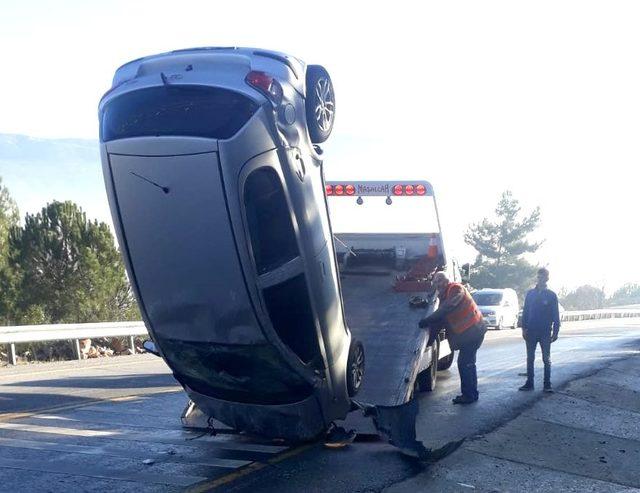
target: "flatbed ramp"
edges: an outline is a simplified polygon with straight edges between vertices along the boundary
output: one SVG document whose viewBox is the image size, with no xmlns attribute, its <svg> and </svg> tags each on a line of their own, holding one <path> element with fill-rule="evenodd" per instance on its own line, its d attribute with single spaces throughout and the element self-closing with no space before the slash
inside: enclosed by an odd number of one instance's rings
<svg viewBox="0 0 640 493">
<path fill-rule="evenodd" d="M 410 398 L 415 380 L 428 337 L 426 332 L 418 327 L 419 320 L 429 312 L 425 309 L 410 309 L 409 304 L 410 293 L 392 291 L 395 275 L 388 273 L 351 273 L 347 272 L 341 277 L 345 313 L 348 325 L 354 337 L 363 342 L 365 351 L 365 375 L 363 386 L 355 399 L 370 404 L 392 406 L 402 404 Z"/>
<path fill-rule="evenodd" d="M 220 433 L 215 436 L 199 431 L 183 430 L 179 417 L 188 399 L 182 391 L 135 397 L 59 410 L 37 413 L 0 421 L 0 475 L 3 491 L 60 491 L 169 492 L 215 485 L 215 481 L 241 468 L 273 460 L 289 448 L 270 441 L 229 433 Z"/>
</svg>

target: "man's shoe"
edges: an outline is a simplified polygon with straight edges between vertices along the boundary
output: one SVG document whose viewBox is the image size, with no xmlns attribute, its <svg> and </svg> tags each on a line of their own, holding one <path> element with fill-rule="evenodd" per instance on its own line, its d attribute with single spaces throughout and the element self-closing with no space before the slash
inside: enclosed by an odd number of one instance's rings
<svg viewBox="0 0 640 493">
<path fill-rule="evenodd" d="M 530 383 L 525 383 L 525 384 L 521 386 L 518 390 L 521 391 L 530 391 L 534 390 L 534 385 Z"/>
<path fill-rule="evenodd" d="M 552 393 L 554 392 L 552 388 L 551 384 L 545 384 L 544 387 L 543 391 L 546 393 Z"/>
<path fill-rule="evenodd" d="M 453 404 L 459 404 L 463 405 L 470 404 L 477 401 L 479 399 L 477 398 L 473 398 L 466 396 L 462 395 L 458 395 L 452 400 Z"/>
</svg>

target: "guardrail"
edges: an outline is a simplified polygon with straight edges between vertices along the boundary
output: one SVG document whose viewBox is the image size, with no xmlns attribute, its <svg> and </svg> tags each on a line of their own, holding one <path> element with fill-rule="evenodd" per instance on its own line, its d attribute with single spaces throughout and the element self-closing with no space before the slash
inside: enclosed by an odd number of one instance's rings
<svg viewBox="0 0 640 493">
<path fill-rule="evenodd" d="M 9 362 L 14 366 L 17 361 L 15 344 L 21 343 L 62 340 L 68 340 L 72 341 L 76 357 L 82 359 L 79 340 L 109 337 L 128 337 L 130 346 L 135 352 L 134 337 L 149 334 L 143 322 L 109 322 L 102 323 L 66 324 L 10 326 L 0 327 L 0 344 L 5 344 L 9 346 Z M 611 308 L 606 309 L 579 311 L 566 311 L 561 314 L 561 321 L 580 321 L 613 318 L 621 318 L 640 317 L 640 309 L 623 309 Z"/>
<path fill-rule="evenodd" d="M 611 308 L 609 309 L 586 310 L 582 311 L 566 311 L 561 314 L 561 321 L 577 321 L 590 320 L 614 318 L 623 318 L 640 317 L 640 309 L 625 309 Z"/>
<path fill-rule="evenodd" d="M 149 334 L 143 322 L 108 322 L 102 323 L 62 324 L 10 326 L 0 327 L 0 343 L 9 345 L 8 357 L 10 364 L 15 365 L 17 360 L 15 348 L 15 344 L 20 343 L 65 340 L 72 341 L 76 357 L 82 359 L 79 340 L 109 337 L 129 337 L 129 347 L 135 351 L 134 342 L 134 337 Z"/>
</svg>

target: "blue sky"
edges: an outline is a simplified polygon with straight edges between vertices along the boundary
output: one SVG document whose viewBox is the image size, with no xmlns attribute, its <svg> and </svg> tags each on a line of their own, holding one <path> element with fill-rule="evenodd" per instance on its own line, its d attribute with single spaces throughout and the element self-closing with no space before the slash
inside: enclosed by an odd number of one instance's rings
<svg viewBox="0 0 640 493">
<path fill-rule="evenodd" d="M 140 56 L 189 46 L 222 45 L 257 46 L 285 51 L 312 63 L 323 63 L 331 72 L 337 93 L 337 119 L 334 135 L 326 147 L 326 170 L 329 179 L 420 178 L 430 180 L 436 189 L 450 247 L 459 258 L 470 259 L 474 254 L 461 240 L 466 225 L 491 213 L 502 191 L 510 188 L 527 209 L 540 204 L 543 223 L 539 236 L 547 240 L 533 260 L 551 267 L 553 286 L 572 286 L 588 282 L 614 288 L 623 282 L 640 281 L 640 263 L 635 261 L 639 237 L 636 222 L 640 121 L 640 66 L 637 62 L 640 48 L 640 6 L 635 2 L 552 1 L 522 2 L 518 1 L 387 3 L 381 8 L 370 2 L 197 2 L 20 1 L 6 0 L 0 4 L 0 45 L 3 49 L 0 85 L 0 132 L 55 138 L 96 138 L 97 131 L 96 106 L 118 65 Z M 96 203 L 84 208 L 103 211 L 106 204 Z"/>
</svg>

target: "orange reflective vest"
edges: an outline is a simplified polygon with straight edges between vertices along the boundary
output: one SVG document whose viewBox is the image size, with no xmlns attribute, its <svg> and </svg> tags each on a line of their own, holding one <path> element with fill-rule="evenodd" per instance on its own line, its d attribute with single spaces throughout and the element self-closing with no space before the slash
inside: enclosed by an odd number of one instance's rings
<svg viewBox="0 0 640 493">
<path fill-rule="evenodd" d="M 461 334 L 474 325 L 481 322 L 484 319 L 475 302 L 465 287 L 458 283 L 449 283 L 442 299 L 444 301 L 458 293 L 462 292 L 464 296 L 458 305 L 450 312 L 445 315 L 450 330 L 457 334 Z"/>
</svg>

